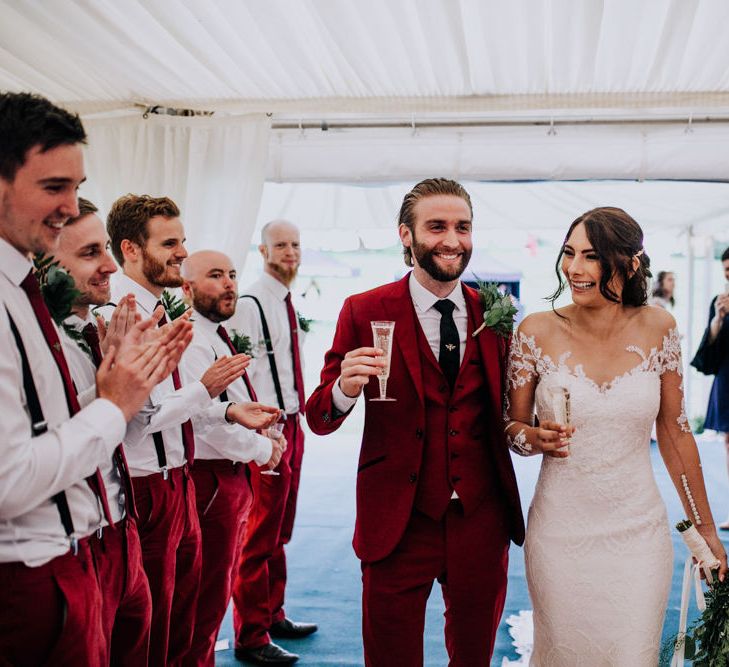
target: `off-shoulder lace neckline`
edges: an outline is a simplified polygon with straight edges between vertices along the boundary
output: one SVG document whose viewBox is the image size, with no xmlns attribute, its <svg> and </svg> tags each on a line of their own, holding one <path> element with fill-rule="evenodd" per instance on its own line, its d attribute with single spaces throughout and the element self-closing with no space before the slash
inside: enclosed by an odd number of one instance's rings
<svg viewBox="0 0 729 667">
<path fill-rule="evenodd" d="M 583 362 L 570 367 L 567 361 L 573 354 L 568 350 L 562 353 L 555 364 L 550 355 L 542 355 L 541 348 L 537 346 L 535 335 L 530 336 L 518 331 L 518 341 L 520 345 L 527 347 L 537 366 L 540 373 L 545 375 L 563 370 L 572 376 L 580 379 L 602 394 L 606 394 L 612 391 L 624 380 L 641 372 L 660 372 L 664 370 L 677 370 L 681 375 L 680 359 L 680 335 L 677 328 L 673 328 L 664 336 L 661 348 L 652 347 L 647 355 L 641 347 L 634 345 L 626 346 L 625 351 L 637 353 L 641 358 L 641 362 L 603 383 L 599 383 L 585 373 Z"/>
</svg>

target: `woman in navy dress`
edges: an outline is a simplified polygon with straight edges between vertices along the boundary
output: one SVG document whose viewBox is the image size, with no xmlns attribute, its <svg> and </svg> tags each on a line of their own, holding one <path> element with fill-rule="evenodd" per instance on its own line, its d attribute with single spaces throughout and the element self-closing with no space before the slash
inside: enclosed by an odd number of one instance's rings
<svg viewBox="0 0 729 667">
<path fill-rule="evenodd" d="M 721 360 L 720 365 L 712 386 L 705 422 L 705 427 L 723 433 L 727 455 L 727 465 L 729 471 L 729 248 L 726 248 L 721 258 L 725 277 L 727 281 L 727 289 L 713 300 L 710 309 L 709 321 L 711 346 L 717 346 L 717 352 Z M 729 516 L 726 521 L 719 526 L 723 530 L 729 530 Z"/>
</svg>

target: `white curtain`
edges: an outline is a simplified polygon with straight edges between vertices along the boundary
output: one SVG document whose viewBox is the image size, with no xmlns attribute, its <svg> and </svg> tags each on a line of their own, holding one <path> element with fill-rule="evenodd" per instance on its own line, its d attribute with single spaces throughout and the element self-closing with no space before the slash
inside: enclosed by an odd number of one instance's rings
<svg viewBox="0 0 729 667">
<path fill-rule="evenodd" d="M 263 114 L 225 118 L 171 117 L 158 116 L 88 120 L 84 122 L 89 136 L 86 158 L 87 183 L 82 186 L 81 194 L 96 203 L 104 216 L 116 198 L 127 193 L 169 196 L 179 205 L 186 233 L 188 250 L 217 249 L 226 252 L 237 266 L 242 266 L 255 225 L 263 186 L 268 151 L 270 120 Z"/>
</svg>

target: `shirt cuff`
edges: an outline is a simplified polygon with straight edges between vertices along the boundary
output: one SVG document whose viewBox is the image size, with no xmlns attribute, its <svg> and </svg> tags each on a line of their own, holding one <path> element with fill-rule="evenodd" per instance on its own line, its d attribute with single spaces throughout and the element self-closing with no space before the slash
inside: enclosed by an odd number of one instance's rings
<svg viewBox="0 0 729 667">
<path fill-rule="evenodd" d="M 104 443 L 110 455 L 123 439 L 127 428 L 127 423 L 123 413 L 117 405 L 105 398 L 97 398 L 90 403 L 77 414 L 73 419 L 82 419 L 90 424 Z"/>
<path fill-rule="evenodd" d="M 271 440 L 269 438 L 256 433 L 254 442 L 257 452 L 253 459 L 253 460 L 257 465 L 262 466 L 266 464 L 270 460 L 273 449 Z"/>
<path fill-rule="evenodd" d="M 332 388 L 332 402 L 335 408 L 342 413 L 347 413 L 356 403 L 358 397 L 350 397 L 344 394 L 339 385 L 341 375 L 335 382 Z"/>
</svg>

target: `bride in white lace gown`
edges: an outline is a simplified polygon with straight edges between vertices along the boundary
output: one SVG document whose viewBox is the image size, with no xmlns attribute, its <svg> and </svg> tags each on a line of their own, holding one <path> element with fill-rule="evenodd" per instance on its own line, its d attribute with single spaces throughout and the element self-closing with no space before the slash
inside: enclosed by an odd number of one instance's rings
<svg viewBox="0 0 729 667">
<path fill-rule="evenodd" d="M 645 305 L 649 261 L 642 249 L 642 232 L 636 222 L 620 209 L 606 208 L 589 211 L 572 223 L 557 265 L 572 292 L 572 305 L 526 317 L 512 341 L 508 378 L 509 390 L 505 418 L 510 446 L 521 455 L 545 454 L 529 514 L 525 550 L 527 579 L 534 610 L 535 636 L 531 664 L 540 667 L 656 667 L 673 566 L 673 553 L 666 511 L 653 477 L 649 453 L 651 428 L 656 420 L 659 448 L 686 511 L 722 562 L 722 575 L 726 570 L 726 555 L 717 535 L 709 509 L 696 446 L 684 413 L 680 342 L 673 317 L 663 309 Z M 549 389 L 555 387 L 568 389 L 571 400 L 571 425 L 556 423 Z M 535 411 L 539 426 L 532 425 Z M 568 451 L 561 449 L 569 439 Z"/>
</svg>

